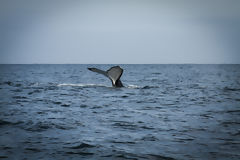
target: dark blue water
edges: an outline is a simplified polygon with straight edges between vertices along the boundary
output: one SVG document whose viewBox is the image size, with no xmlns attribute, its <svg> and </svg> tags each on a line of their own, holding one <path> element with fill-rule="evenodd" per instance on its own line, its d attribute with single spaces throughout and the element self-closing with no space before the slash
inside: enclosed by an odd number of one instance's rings
<svg viewBox="0 0 240 160">
<path fill-rule="evenodd" d="M 138 159 L 240 159 L 240 65 L 119 65 L 125 70 L 121 79 L 125 86 L 124 88 L 112 88 L 110 80 L 101 75 L 88 71 L 86 67 L 95 67 L 106 70 L 114 65 L 0 65 L 0 158 L 7 159 Z"/>
</svg>

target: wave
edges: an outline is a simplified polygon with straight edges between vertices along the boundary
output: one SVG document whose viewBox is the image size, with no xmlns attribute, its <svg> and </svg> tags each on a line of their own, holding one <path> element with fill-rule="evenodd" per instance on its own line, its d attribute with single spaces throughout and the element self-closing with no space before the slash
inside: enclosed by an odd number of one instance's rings
<svg viewBox="0 0 240 160">
<path fill-rule="evenodd" d="M 79 84 L 67 83 L 64 83 L 56 85 L 59 87 L 66 86 L 81 87 L 111 87 L 106 85 L 100 84 L 83 84 L 81 83 Z"/>
<path fill-rule="evenodd" d="M 71 83 L 63 83 L 56 85 L 59 87 L 67 86 L 78 87 L 89 88 L 94 87 L 92 88 L 99 87 L 113 88 L 112 86 L 108 86 L 103 84 L 87 84 L 81 83 L 77 84 Z M 157 86 L 141 86 L 130 84 L 127 85 L 126 84 L 124 88 L 133 89 L 147 89 L 156 88 L 160 88 Z"/>
<path fill-rule="evenodd" d="M 240 91 L 240 88 L 236 88 L 224 87 L 223 90 L 226 91 Z"/>
<path fill-rule="evenodd" d="M 127 85 L 126 88 L 133 89 L 141 89 L 142 87 L 135 85 Z"/>
<path fill-rule="evenodd" d="M 159 88 L 159 86 L 147 86 L 149 85 L 144 86 L 132 85 L 129 85 L 125 86 L 126 88 L 135 89 L 153 89 L 151 88 L 155 89 L 153 88 Z"/>
</svg>

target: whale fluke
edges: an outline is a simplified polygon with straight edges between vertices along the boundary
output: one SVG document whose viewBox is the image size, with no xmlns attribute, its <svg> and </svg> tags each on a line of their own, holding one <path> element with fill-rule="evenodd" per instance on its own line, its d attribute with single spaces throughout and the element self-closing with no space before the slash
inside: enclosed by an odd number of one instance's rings
<svg viewBox="0 0 240 160">
<path fill-rule="evenodd" d="M 123 72 L 123 70 L 124 69 L 120 68 L 120 66 L 113 66 L 115 67 L 111 67 L 109 70 L 105 71 L 95 68 L 88 68 L 89 70 L 103 75 L 107 77 L 111 80 L 112 84 L 112 86 L 117 87 L 123 87 L 123 85 L 120 79 L 121 76 Z"/>
</svg>

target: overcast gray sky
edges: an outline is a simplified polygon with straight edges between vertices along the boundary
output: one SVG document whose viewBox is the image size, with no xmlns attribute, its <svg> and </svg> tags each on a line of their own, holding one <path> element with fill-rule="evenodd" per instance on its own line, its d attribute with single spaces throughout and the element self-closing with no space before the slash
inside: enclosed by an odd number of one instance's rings
<svg viewBox="0 0 240 160">
<path fill-rule="evenodd" d="M 240 63 L 240 0 L 135 0 L 43 0 L 39 1 L 35 0 L 0 0 L 0 63 Z"/>
</svg>

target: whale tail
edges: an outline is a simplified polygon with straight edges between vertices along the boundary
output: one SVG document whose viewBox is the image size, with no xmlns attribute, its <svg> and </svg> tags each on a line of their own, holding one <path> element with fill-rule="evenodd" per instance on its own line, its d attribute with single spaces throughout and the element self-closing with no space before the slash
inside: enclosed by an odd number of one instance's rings
<svg viewBox="0 0 240 160">
<path fill-rule="evenodd" d="M 111 67 L 109 70 L 105 71 L 95 68 L 88 68 L 89 70 L 103 75 L 107 77 L 111 80 L 112 84 L 112 86 L 117 87 L 123 87 L 123 85 L 120 79 L 121 75 L 122 77 L 123 69 L 118 66 L 113 66 L 115 67 Z"/>
</svg>

